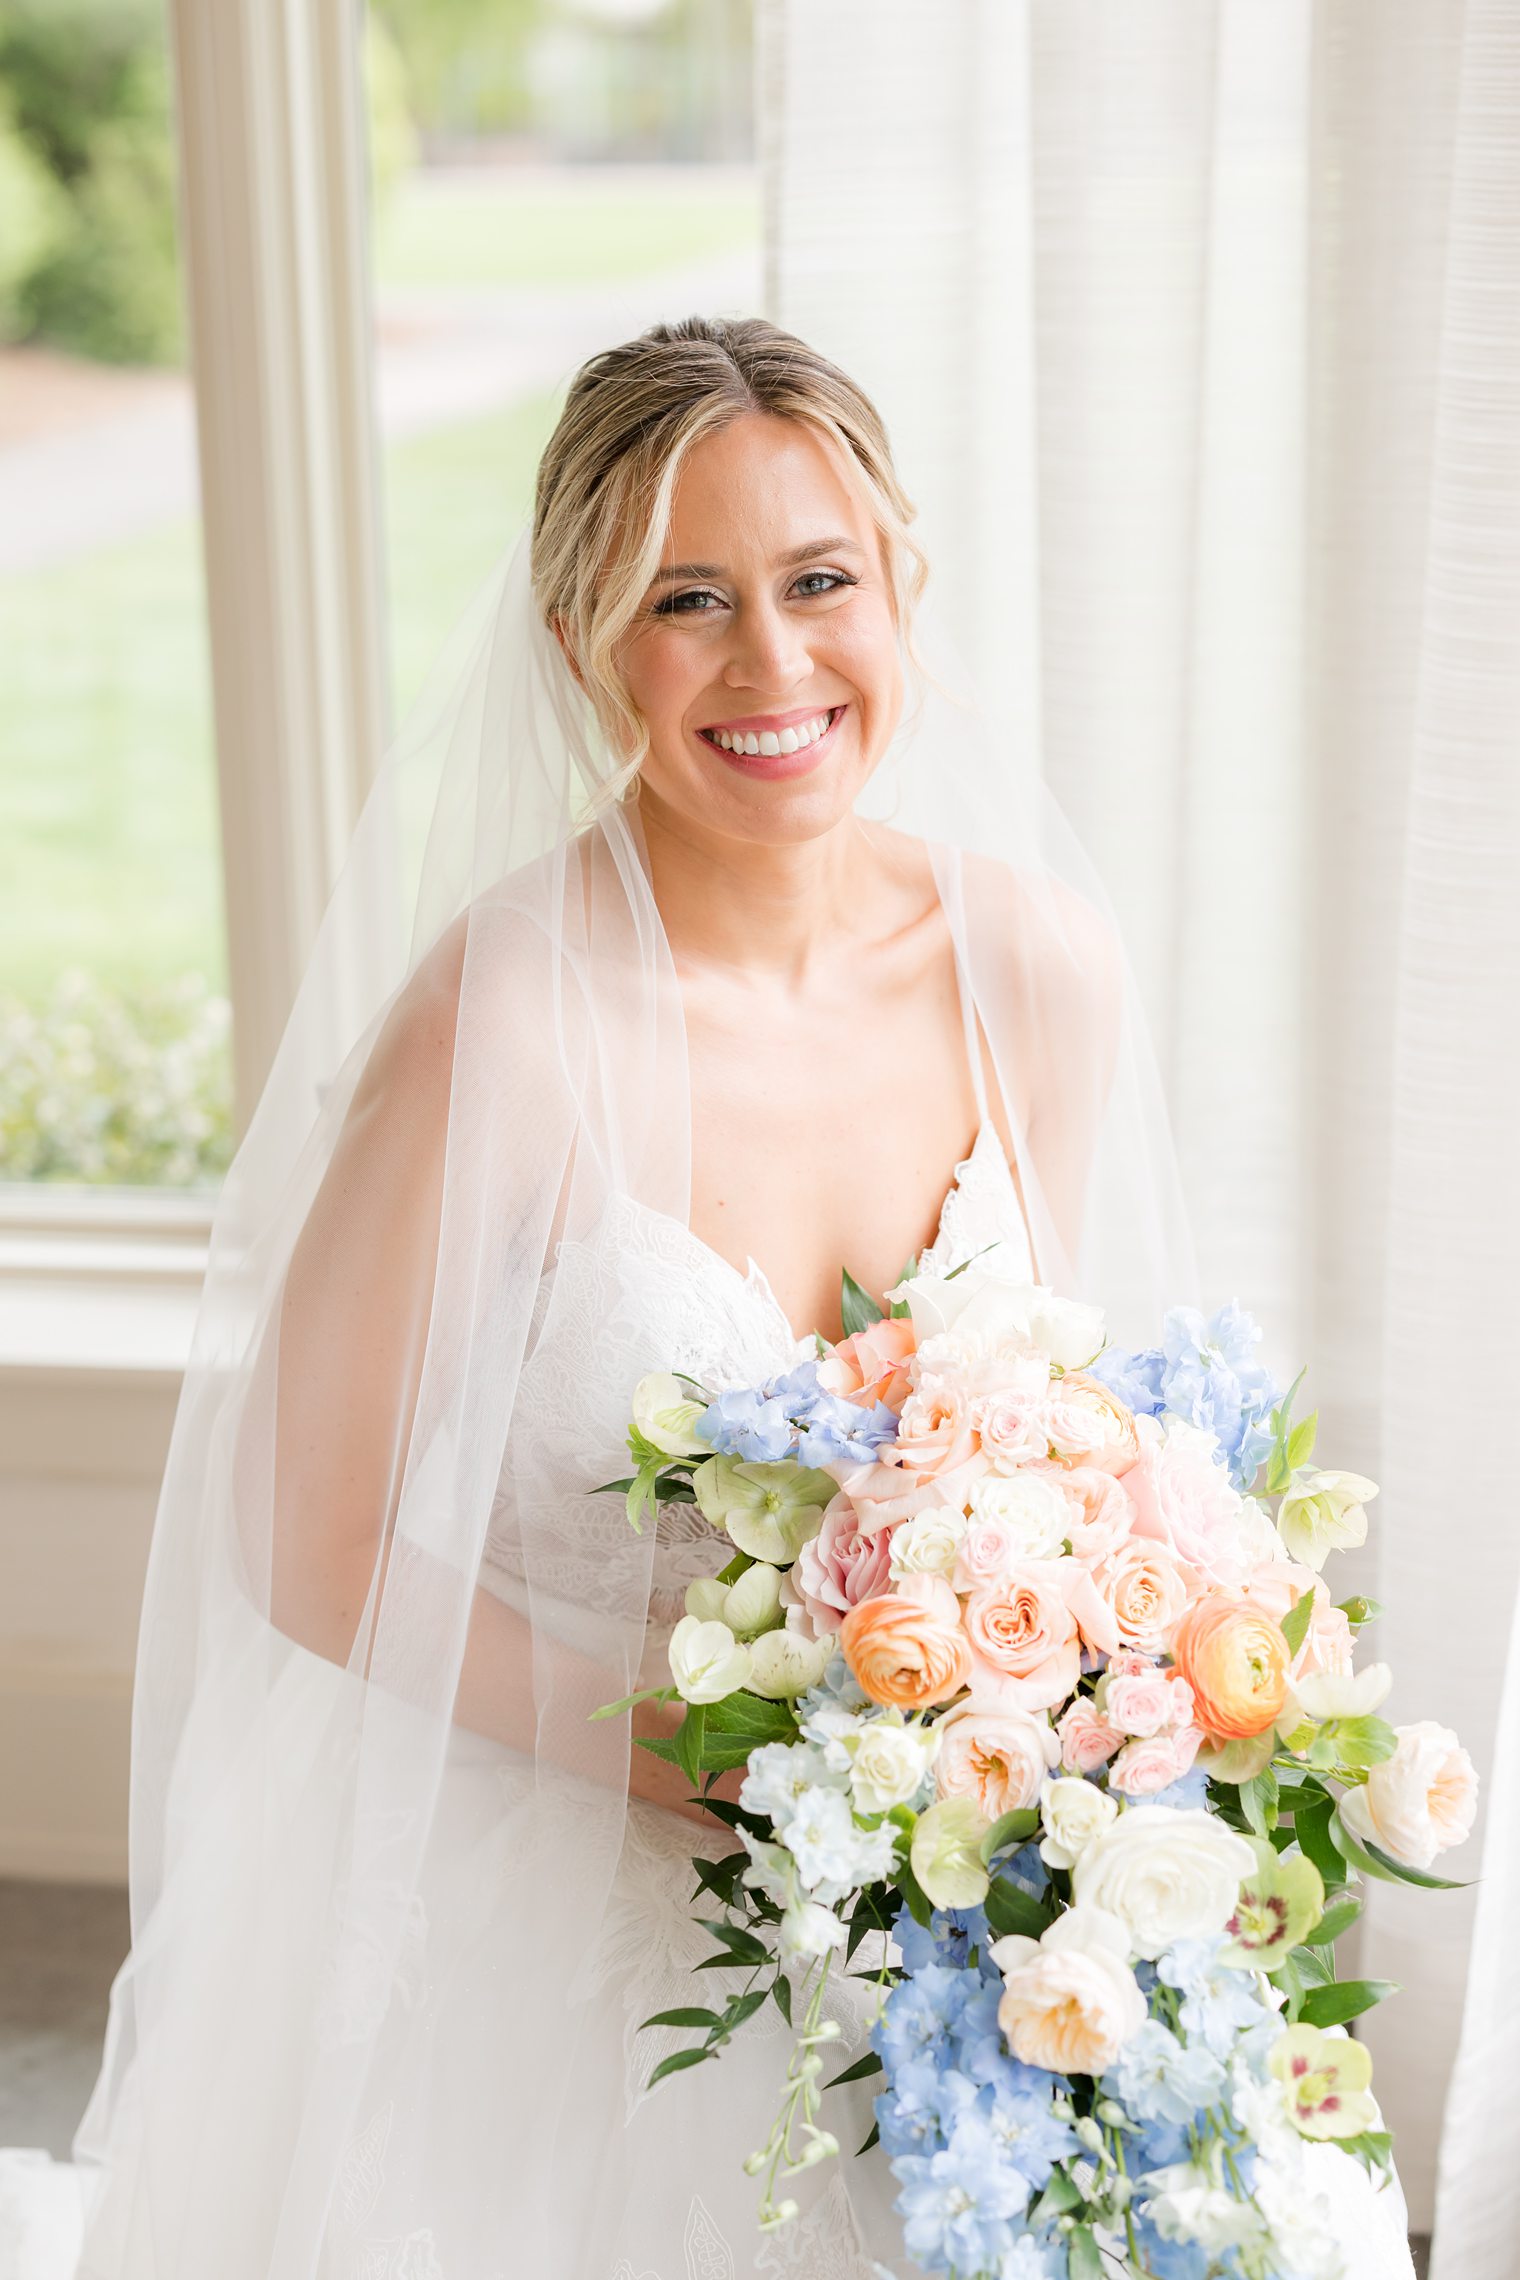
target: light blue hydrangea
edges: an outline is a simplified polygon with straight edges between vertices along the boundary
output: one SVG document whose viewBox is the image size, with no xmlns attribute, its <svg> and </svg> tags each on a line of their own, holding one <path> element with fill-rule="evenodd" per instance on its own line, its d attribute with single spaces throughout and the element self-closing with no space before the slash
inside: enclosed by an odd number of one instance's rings
<svg viewBox="0 0 1520 2280">
<path fill-rule="evenodd" d="M 795 1460 L 814 1468 L 873 1463 L 882 1444 L 896 1437 L 899 1418 L 889 1406 L 878 1401 L 868 1410 L 827 1390 L 819 1381 L 819 1363 L 815 1358 L 798 1364 L 756 1388 L 729 1389 L 719 1394 L 698 1417 L 695 1430 L 718 1453 L 758 1461 Z"/>
<path fill-rule="evenodd" d="M 1109 1346 L 1090 1367 L 1138 1415 L 1173 1415 L 1214 1435 L 1236 1487 L 1249 1488 L 1272 1444 L 1266 1421 L 1280 1397 L 1280 1390 L 1255 1353 L 1262 1333 L 1253 1318 L 1232 1300 L 1207 1319 L 1194 1308 L 1176 1307 L 1165 1316 L 1160 1347 L 1135 1350 Z"/>
<path fill-rule="evenodd" d="M 1162 2022 L 1152 2019 L 1131 2036 L 1120 2052 L 1114 2068 L 1104 2080 L 1104 2087 L 1139 2121 L 1161 2120 L 1183 2125 L 1220 2098 L 1226 2078 L 1221 2060 L 1204 2045 L 1182 2043 Z"/>
<path fill-rule="evenodd" d="M 1183 1809 L 1203 1809 L 1207 1802 L 1207 1775 L 1204 1769 L 1196 1764 L 1174 1782 L 1144 1800 L 1148 1804 Z"/>
</svg>

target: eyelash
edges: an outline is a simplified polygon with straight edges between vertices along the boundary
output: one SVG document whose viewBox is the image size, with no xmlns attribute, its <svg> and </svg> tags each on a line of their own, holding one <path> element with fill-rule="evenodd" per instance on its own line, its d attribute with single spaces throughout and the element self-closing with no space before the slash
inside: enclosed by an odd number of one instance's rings
<svg viewBox="0 0 1520 2280">
<path fill-rule="evenodd" d="M 683 609 L 682 604 L 704 596 L 717 599 L 713 589 L 686 589 L 663 598 L 651 606 L 651 615 L 671 617 L 711 614 L 706 610 Z M 820 578 L 827 579 L 829 583 L 798 598 L 812 601 L 834 591 L 856 586 L 859 581 L 854 575 L 838 570 L 815 569 L 804 572 L 798 580 Z"/>
</svg>

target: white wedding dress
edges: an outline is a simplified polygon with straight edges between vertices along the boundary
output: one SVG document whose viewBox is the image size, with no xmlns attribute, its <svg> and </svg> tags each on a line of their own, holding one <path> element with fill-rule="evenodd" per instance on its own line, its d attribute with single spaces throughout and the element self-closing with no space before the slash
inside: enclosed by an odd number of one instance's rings
<svg viewBox="0 0 1520 2280">
<path fill-rule="evenodd" d="M 715 2062 L 643 2088 L 657 2059 L 692 2038 L 678 2030 L 637 2031 L 648 2014 L 695 2000 L 690 1970 L 713 1946 L 691 1919 L 691 1852 L 730 1850 L 730 1839 L 635 1799 L 601 1944 L 574 1989 L 533 1987 L 533 1956 L 515 1952 L 507 1894 L 517 1879 L 554 1879 L 553 1819 L 530 1809 L 522 1760 L 499 1744 L 456 1730 L 425 1891 L 410 1898 L 397 1979 L 324 1975 L 307 1898 L 324 1891 L 332 1872 L 319 1744 L 358 1681 L 291 1644 L 258 1772 L 287 1768 L 300 1852 L 282 1830 L 282 1890 L 260 1887 L 259 1862 L 230 1860 L 213 1842 L 185 1905 L 226 1909 L 228 1934 L 218 1962 L 264 2025 L 258 2082 L 219 2082 L 208 2114 L 201 2070 L 177 2092 L 159 2068 L 151 2143 L 135 2142 L 132 2098 L 121 2098 L 110 2147 L 112 2177 L 127 2180 L 96 2212 L 83 2264 L 77 2250 L 93 2172 L 24 2153 L 0 2154 L 0 2280 L 150 2280 L 191 2271 L 182 2246 L 152 2228 L 182 2202 L 215 2252 L 205 2280 L 263 2280 L 280 2164 L 269 2138 L 281 2063 L 316 2009 L 318 2036 L 340 2045 L 348 2029 L 386 2023 L 360 2124 L 339 2165 L 317 2280 L 885 2280 L 918 2272 L 900 2249 L 891 2174 L 880 2151 L 854 2159 L 871 2126 L 874 2079 L 829 2093 L 824 2116 L 845 2148 L 838 2162 L 788 2184 L 804 2211 L 793 2227 L 766 2238 L 755 2229 L 758 2188 L 740 2164 L 768 2136 L 788 2055 L 787 2029 L 768 2004 Z M 754 1383 L 814 1350 L 793 1332 L 758 1262 L 742 1273 L 676 1220 L 624 1201 L 590 1241 L 561 1249 L 556 1334 L 534 1345 L 519 1388 L 520 1414 L 564 1454 L 565 1560 L 553 1586 L 572 1607 L 595 1595 L 598 1536 L 624 1524 L 618 1499 L 587 1497 L 580 1485 L 623 1468 L 628 1390 L 603 1364 L 605 1328 L 616 1318 L 619 1344 L 716 1385 Z M 565 2152 L 581 2186 L 559 2246 L 514 2238 L 512 2144 L 477 2127 L 475 2086 L 512 2068 L 523 2019 L 535 2013 L 549 2031 L 577 2003 L 579 2098 Z M 990 1245 L 1020 1278 L 1033 1270 L 1024 1217 L 971 1050 L 982 1120 L 970 1155 L 955 1168 L 936 1238 L 919 1263 L 944 1270 Z M 1411 2280 L 1398 2189 L 1376 2196 L 1355 2164 L 1331 2149 L 1316 2149 L 1352 2280 Z M 648 1680 L 664 1678 L 663 1649 L 689 1580 L 721 1566 L 725 1551 L 689 1505 L 660 1513 L 646 1662 Z M 863 2049 L 873 2001 L 863 1982 L 837 1982 L 840 2067 Z M 510 1602 L 521 1587 L 505 1490 L 482 1581 Z M 181 2031 L 192 2035 L 207 1988 L 182 1990 Z M 152 2174 L 161 2188 L 153 2220 L 129 2181 Z M 434 1940 L 453 1968 L 439 1979 L 429 1969 Z M 93 2106 L 76 2150 L 96 2152 Z"/>
</svg>

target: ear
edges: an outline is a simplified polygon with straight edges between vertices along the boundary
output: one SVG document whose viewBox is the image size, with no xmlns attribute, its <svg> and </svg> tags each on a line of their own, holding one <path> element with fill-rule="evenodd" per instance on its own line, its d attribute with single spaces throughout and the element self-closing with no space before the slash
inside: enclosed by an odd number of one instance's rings
<svg viewBox="0 0 1520 2280">
<path fill-rule="evenodd" d="M 557 615 L 550 620 L 551 629 L 570 673 L 583 694 L 589 694 L 586 682 L 570 642 L 563 619 Z"/>
</svg>

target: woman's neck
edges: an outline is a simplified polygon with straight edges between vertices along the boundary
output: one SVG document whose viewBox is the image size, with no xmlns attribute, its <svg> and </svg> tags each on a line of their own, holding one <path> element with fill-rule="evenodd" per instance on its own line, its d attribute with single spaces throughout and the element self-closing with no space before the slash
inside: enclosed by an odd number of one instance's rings
<svg viewBox="0 0 1520 2280">
<path fill-rule="evenodd" d="M 871 934 L 874 906 L 890 883 L 884 852 L 852 812 L 822 836 L 795 843 L 751 843 L 706 830 L 688 818 L 666 812 L 640 788 L 638 803 L 654 893 L 676 962 L 747 973 L 793 985 L 802 982 L 821 956 L 837 957 L 841 938 Z"/>
</svg>

